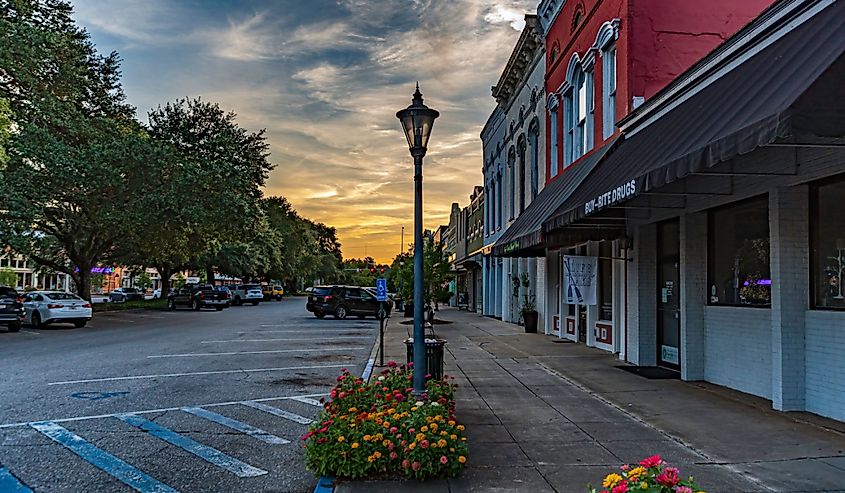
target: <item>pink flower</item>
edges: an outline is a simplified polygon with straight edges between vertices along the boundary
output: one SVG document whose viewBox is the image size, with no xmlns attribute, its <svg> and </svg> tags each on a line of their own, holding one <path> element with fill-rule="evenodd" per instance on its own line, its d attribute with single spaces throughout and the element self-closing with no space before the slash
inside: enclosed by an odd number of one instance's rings
<svg viewBox="0 0 845 493">
<path fill-rule="evenodd" d="M 342 382 L 344 380 L 344 376 L 340 375 L 342 376 L 338 376 L 337 379 L 338 382 Z"/>
<path fill-rule="evenodd" d="M 405 399 L 404 395 L 398 393 L 394 395 L 394 399 L 398 402 L 403 402 Z"/>
<path fill-rule="evenodd" d="M 409 428 L 408 432 L 412 434 L 415 433 L 415 428 Z"/>
<path fill-rule="evenodd" d="M 393 460 L 397 459 L 398 457 L 398 456 L 397 452 L 393 451 L 390 454 L 390 459 Z"/>
<path fill-rule="evenodd" d="M 394 434 L 395 433 L 398 431 L 398 428 L 394 426 L 389 429 L 390 433 Z"/>
<path fill-rule="evenodd" d="M 387 364 L 387 366 L 390 368 L 395 368 L 399 365 L 395 362 L 397 361 L 389 361 Z"/>
<path fill-rule="evenodd" d="M 424 449 L 426 449 L 428 448 L 430 444 L 428 440 L 423 440 L 420 442 L 420 446 Z"/>
<path fill-rule="evenodd" d="M 396 447 L 395 446 L 393 442 L 389 442 L 388 445 L 388 450 L 392 450 Z"/>
<path fill-rule="evenodd" d="M 414 461 L 411 466 L 414 471 L 418 471 L 421 467 L 421 465 L 418 461 Z"/>
<path fill-rule="evenodd" d="M 627 482 L 623 480 L 622 482 L 621 482 L 611 490 L 611 493 L 625 493 L 629 491 L 628 488 Z"/>
<path fill-rule="evenodd" d="M 676 493 L 693 493 L 693 491 L 690 487 L 684 486 L 676 486 L 674 490 L 675 492 Z"/>
<path fill-rule="evenodd" d="M 407 441 L 405 440 L 403 440 L 402 439 L 401 444 L 403 447 L 407 445 Z"/>
<path fill-rule="evenodd" d="M 406 459 L 402 461 L 402 467 L 406 469 L 409 467 L 410 467 L 410 461 L 407 459 Z"/>
<path fill-rule="evenodd" d="M 670 488 L 676 485 L 679 481 L 678 469 L 669 467 L 667 468 L 654 479 L 657 483 Z"/>
<path fill-rule="evenodd" d="M 630 467 L 628 464 L 624 464 L 619 468 L 623 471 L 627 471 Z"/>
<path fill-rule="evenodd" d="M 656 467 L 664 463 L 659 455 L 655 455 L 645 459 L 640 462 L 640 465 L 646 468 L 651 468 Z"/>
<path fill-rule="evenodd" d="M 447 457 L 445 456 L 441 456 L 440 460 L 441 464 L 446 464 L 448 461 Z"/>
<path fill-rule="evenodd" d="M 341 399 L 345 398 L 347 394 L 345 391 L 341 391 L 338 396 Z"/>
</svg>

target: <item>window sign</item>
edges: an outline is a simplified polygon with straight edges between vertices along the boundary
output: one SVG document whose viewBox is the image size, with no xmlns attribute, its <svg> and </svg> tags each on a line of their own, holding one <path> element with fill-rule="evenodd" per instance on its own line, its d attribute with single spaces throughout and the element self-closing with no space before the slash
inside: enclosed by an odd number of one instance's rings
<svg viewBox="0 0 845 493">
<path fill-rule="evenodd" d="M 597 257 L 581 256 L 570 256 L 564 256 L 564 294 L 567 304 L 596 305 L 597 301 L 596 281 L 597 277 Z"/>
<path fill-rule="evenodd" d="M 665 345 L 661 345 L 661 361 L 677 365 L 680 364 L 678 352 L 678 348 Z"/>
</svg>

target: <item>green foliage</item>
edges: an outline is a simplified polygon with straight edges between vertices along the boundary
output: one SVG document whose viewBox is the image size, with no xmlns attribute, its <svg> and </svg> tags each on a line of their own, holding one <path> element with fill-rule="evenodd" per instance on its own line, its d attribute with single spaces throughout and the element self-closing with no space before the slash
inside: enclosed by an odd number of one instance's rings
<svg viewBox="0 0 845 493">
<path fill-rule="evenodd" d="M 167 310 L 167 298 L 165 295 L 164 297 L 156 300 L 136 300 L 117 303 L 96 303 L 92 305 L 94 312 L 122 311 L 132 309 L 157 310 Z"/>
<path fill-rule="evenodd" d="M 185 276 L 178 272 L 174 277 L 172 281 L 173 288 L 177 289 L 185 286 L 186 282 Z M 162 297 L 166 297 L 165 291 L 162 289 Z"/>
<path fill-rule="evenodd" d="M 452 294 L 448 288 L 448 284 L 452 277 L 448 260 L 442 249 L 442 244 L 436 243 L 431 238 L 424 239 L 423 260 L 424 286 L 425 290 L 424 295 L 425 302 L 429 304 L 435 301 L 442 302 L 448 301 Z M 394 259 L 391 268 L 391 279 L 394 285 L 399 287 L 402 298 L 409 302 L 413 300 L 413 247 L 410 247 L 407 253 L 397 255 Z M 399 265 L 404 260 L 404 266 Z"/>
<path fill-rule="evenodd" d="M 338 383 L 330 393 L 332 400 L 325 404 L 325 409 L 304 436 L 307 468 L 318 475 L 328 475 L 340 478 L 391 478 L 401 476 L 420 480 L 446 476 L 457 476 L 464 469 L 467 458 L 467 448 L 463 425 L 458 424 L 455 419 L 454 394 L 455 385 L 446 380 L 429 379 L 426 383 L 426 392 L 419 401 L 409 390 L 412 374 L 410 368 L 400 368 L 391 361 L 381 375 L 368 384 L 346 371 L 338 378 Z"/>
<path fill-rule="evenodd" d="M 8 154 L 6 150 L 6 147 L 11 136 L 10 127 L 11 129 L 11 109 L 8 100 L 0 97 L 0 170 L 4 169 L 8 160 Z"/>
<path fill-rule="evenodd" d="M 152 287 L 152 279 L 150 275 L 146 271 L 142 271 L 135 279 L 135 284 L 141 289 L 146 289 Z"/>
<path fill-rule="evenodd" d="M 9 268 L 5 268 L 0 271 L 0 286 L 16 287 L 17 283 L 17 274 Z"/>
</svg>

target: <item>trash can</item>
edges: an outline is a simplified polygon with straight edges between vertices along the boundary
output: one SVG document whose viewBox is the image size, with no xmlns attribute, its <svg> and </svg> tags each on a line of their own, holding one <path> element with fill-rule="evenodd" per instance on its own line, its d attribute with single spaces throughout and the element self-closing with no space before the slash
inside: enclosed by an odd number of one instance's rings
<svg viewBox="0 0 845 493">
<path fill-rule="evenodd" d="M 443 339 L 433 339 L 425 338 L 426 372 L 431 375 L 435 379 L 441 379 L 444 374 L 444 347 L 447 341 Z M 407 352 L 407 362 L 412 364 L 414 356 L 414 338 L 409 338 L 405 341 Z"/>
</svg>

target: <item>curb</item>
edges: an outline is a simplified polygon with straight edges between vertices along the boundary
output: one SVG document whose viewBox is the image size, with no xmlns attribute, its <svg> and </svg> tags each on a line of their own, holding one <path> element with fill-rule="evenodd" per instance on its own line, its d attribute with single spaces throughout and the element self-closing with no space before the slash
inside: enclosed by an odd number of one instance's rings
<svg viewBox="0 0 845 493">
<path fill-rule="evenodd" d="M 375 359 L 379 345 L 379 340 L 377 336 L 371 350 L 368 361 L 362 374 L 362 378 L 366 381 L 370 379 L 374 367 Z M 335 488 L 334 479 L 330 477 L 322 476 L 318 478 L 318 482 L 313 493 L 333 493 Z"/>
</svg>

